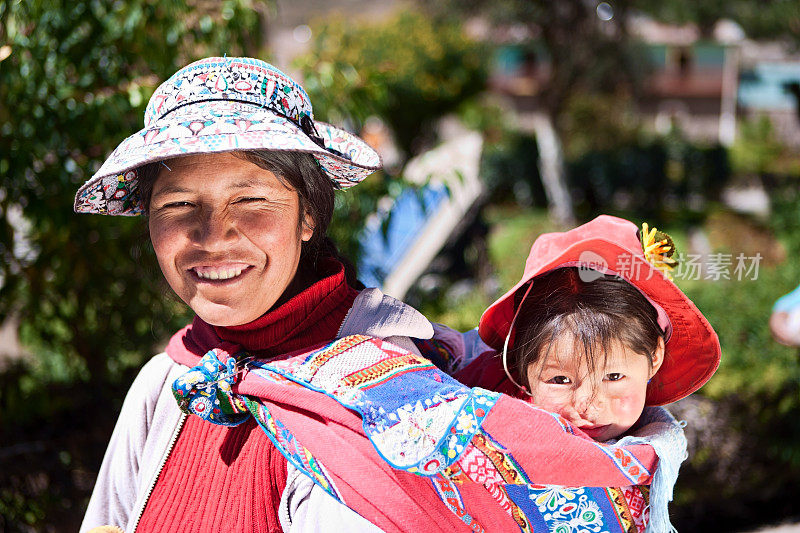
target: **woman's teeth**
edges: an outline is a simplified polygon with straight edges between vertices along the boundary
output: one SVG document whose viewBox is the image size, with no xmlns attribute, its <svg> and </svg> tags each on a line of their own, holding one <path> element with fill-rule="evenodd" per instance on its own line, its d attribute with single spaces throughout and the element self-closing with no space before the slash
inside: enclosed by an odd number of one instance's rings
<svg viewBox="0 0 800 533">
<path fill-rule="evenodd" d="M 241 274 L 245 267 L 237 267 L 239 268 L 219 269 L 195 269 L 195 272 L 199 278 L 203 279 L 218 280 L 227 280 L 235 277 Z"/>
</svg>

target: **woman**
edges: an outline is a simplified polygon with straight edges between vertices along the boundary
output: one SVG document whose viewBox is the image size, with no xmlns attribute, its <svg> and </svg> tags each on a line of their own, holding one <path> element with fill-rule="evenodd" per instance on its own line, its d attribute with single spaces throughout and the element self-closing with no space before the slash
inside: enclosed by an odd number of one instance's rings
<svg viewBox="0 0 800 533">
<path fill-rule="evenodd" d="M 523 406 L 524 435 L 506 422 L 517 400 L 463 387 L 422 357 L 412 339 L 431 339 L 433 326 L 415 310 L 372 289 L 360 290 L 351 269 L 341 260 L 324 234 L 331 217 L 334 189 L 350 187 L 381 166 L 377 154 L 359 139 L 330 125 L 313 121 L 311 105 L 302 87 L 269 64 L 248 58 L 207 58 L 181 69 L 154 92 L 145 113 L 145 128 L 124 141 L 76 195 L 76 212 L 121 215 L 146 214 L 157 259 L 170 288 L 197 314 L 192 324 L 172 336 L 166 351 L 147 362 L 128 393 L 101 469 L 81 530 L 107 525 L 130 531 L 300 531 L 339 530 L 356 531 L 481 530 L 481 523 L 524 527 L 530 483 L 621 485 L 649 480 L 657 459 L 651 447 L 641 444 L 607 450 L 575 435 L 549 414 Z M 566 474 L 550 465 L 550 458 L 566 456 L 575 458 L 576 468 Z M 505 463 L 525 466 L 514 474 L 489 460 L 500 455 Z M 614 459 L 616 455 L 643 467 L 634 473 Z M 517 456 L 501 450 L 520 442 Z"/>
<path fill-rule="evenodd" d="M 358 298 L 357 283 L 346 263 L 341 262 L 325 233 L 333 211 L 333 189 L 353 186 L 380 166 L 379 156 L 363 142 L 338 128 L 312 121 L 310 101 L 301 87 L 278 70 L 256 59 L 210 58 L 186 66 L 158 88 L 145 111 L 145 128 L 123 142 L 76 195 L 76 212 L 148 216 L 151 238 L 161 269 L 172 289 L 196 312 L 195 322 L 174 336 L 167 351 L 147 364 L 131 389 L 111 440 L 82 529 L 108 523 L 129 530 L 168 530 L 192 516 L 207 529 L 256 530 L 279 530 L 278 503 L 314 486 L 298 487 L 297 474 L 253 421 L 231 429 L 181 415 L 172 396 L 171 383 L 207 351 L 226 342 L 235 343 L 264 358 L 334 339 L 351 307 L 384 316 L 384 328 L 373 328 L 373 335 L 426 337 L 432 334 L 431 325 L 414 310 L 369 291 Z M 203 471 L 193 474 L 193 489 L 203 485 L 203 498 L 174 498 L 174 491 L 185 482 L 185 463 L 203 464 Z M 231 494 L 253 503 L 240 507 L 233 524 L 225 509 Z"/>
</svg>

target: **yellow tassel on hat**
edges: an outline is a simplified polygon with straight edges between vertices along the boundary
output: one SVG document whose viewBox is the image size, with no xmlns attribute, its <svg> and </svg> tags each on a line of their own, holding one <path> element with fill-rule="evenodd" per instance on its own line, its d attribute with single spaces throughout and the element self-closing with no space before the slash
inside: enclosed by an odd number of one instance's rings
<svg viewBox="0 0 800 533">
<path fill-rule="evenodd" d="M 645 258 L 649 262 L 654 266 L 663 272 L 668 279 L 672 280 L 672 271 L 678 266 L 678 261 L 673 257 L 675 253 L 675 246 L 671 237 L 667 234 L 658 230 L 654 227 L 651 229 L 648 224 L 644 221 L 640 234 L 640 238 Z"/>
</svg>

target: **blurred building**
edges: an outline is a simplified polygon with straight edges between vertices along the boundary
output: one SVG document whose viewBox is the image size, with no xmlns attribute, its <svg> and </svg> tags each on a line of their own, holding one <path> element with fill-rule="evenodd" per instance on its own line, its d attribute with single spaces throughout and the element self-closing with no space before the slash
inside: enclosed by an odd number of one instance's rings
<svg viewBox="0 0 800 533">
<path fill-rule="evenodd" d="M 677 27 L 660 23 L 644 17 L 634 17 L 630 23 L 631 33 L 642 42 L 650 70 L 645 80 L 639 107 L 647 122 L 659 133 L 666 133 L 673 127 L 677 127 L 692 139 L 721 142 L 724 146 L 731 144 L 735 138 L 739 61 L 739 47 L 745 35 L 733 22 L 719 22 L 710 37 L 704 37 L 694 25 Z"/>
<path fill-rule="evenodd" d="M 800 148 L 800 55 L 789 55 L 783 46 L 775 43 L 759 43 L 746 41 L 741 48 L 740 75 L 738 96 L 739 106 L 742 114 L 749 118 L 764 116 L 769 118 L 778 139 L 787 145 L 796 149 Z"/>
<path fill-rule="evenodd" d="M 794 56 L 782 44 L 755 42 L 747 39 L 740 27 L 731 21 L 723 20 L 717 23 L 710 35 L 703 35 L 695 25 L 677 26 L 664 24 L 642 16 L 633 16 L 628 22 L 630 34 L 639 41 L 646 70 L 637 104 L 644 123 L 656 132 L 665 133 L 676 126 L 691 139 L 729 145 L 735 140 L 737 120 L 762 115 L 769 117 L 780 140 L 792 146 L 800 146 L 800 113 L 798 109 L 800 94 L 800 57 Z M 492 33 L 491 38 L 500 44 L 494 62 L 491 85 L 496 92 L 507 95 L 520 112 L 529 112 L 535 109 L 537 92 L 551 75 L 546 52 L 524 28 L 504 28 Z"/>
</svg>

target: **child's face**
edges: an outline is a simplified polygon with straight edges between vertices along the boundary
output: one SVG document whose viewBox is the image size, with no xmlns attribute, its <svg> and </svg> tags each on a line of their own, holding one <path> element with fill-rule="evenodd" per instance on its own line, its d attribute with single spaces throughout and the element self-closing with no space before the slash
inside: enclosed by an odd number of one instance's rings
<svg viewBox="0 0 800 533">
<path fill-rule="evenodd" d="M 576 344 L 571 333 L 566 333 L 557 339 L 541 357 L 527 369 L 533 403 L 546 410 L 560 414 L 595 440 L 602 441 L 617 437 L 629 429 L 639 419 L 644 407 L 648 380 L 656 373 L 663 359 L 664 342 L 659 339 L 659 346 L 651 364 L 646 355 L 635 353 L 618 341 L 614 341 L 606 355 L 598 354 L 595 366 L 591 373 L 583 356 L 583 347 Z"/>
</svg>

